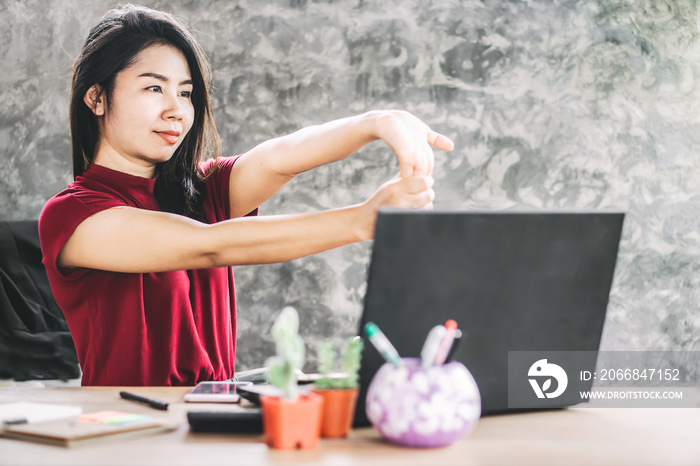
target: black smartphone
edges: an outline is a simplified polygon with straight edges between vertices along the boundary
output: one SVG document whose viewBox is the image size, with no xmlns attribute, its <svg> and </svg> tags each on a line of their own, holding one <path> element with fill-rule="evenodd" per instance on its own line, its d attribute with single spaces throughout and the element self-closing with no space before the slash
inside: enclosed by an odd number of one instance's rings
<svg viewBox="0 0 700 466">
<path fill-rule="evenodd" d="M 262 414 L 260 408 L 246 408 L 233 411 L 191 411 L 187 413 L 187 418 L 192 432 L 199 433 L 263 433 Z"/>
</svg>

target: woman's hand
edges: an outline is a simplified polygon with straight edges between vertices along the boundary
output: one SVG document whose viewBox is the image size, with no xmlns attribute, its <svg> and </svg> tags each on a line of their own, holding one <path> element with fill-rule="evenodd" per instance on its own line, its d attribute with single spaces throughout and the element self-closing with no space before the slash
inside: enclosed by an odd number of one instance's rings
<svg viewBox="0 0 700 466">
<path fill-rule="evenodd" d="M 383 139 L 398 156 L 401 178 L 408 178 L 414 176 L 431 176 L 434 164 L 434 156 L 431 146 L 445 150 L 452 150 L 454 144 L 449 138 L 434 131 L 412 114 L 402 111 L 371 111 L 362 114 L 304 128 L 291 134 L 263 142 L 239 158 L 231 171 L 230 192 L 231 217 L 243 216 L 263 203 L 292 179 L 299 174 L 319 166 L 341 160 L 351 155 L 365 145 L 378 139 Z"/>
<path fill-rule="evenodd" d="M 454 144 L 448 137 L 434 131 L 414 115 L 404 111 L 373 111 L 375 132 L 376 137 L 385 141 L 398 156 L 400 173 L 402 178 L 407 178 L 415 176 L 431 176 L 434 165 L 434 155 L 431 146 L 448 151 L 453 150 Z"/>
<path fill-rule="evenodd" d="M 435 197 L 435 193 L 433 189 L 434 179 L 429 176 L 419 176 L 403 177 L 398 175 L 385 183 L 376 191 L 374 195 L 361 206 L 364 214 L 362 218 L 362 239 L 372 239 L 374 234 L 377 212 L 380 207 L 392 207 L 429 210 L 433 208 L 433 201 Z"/>
</svg>

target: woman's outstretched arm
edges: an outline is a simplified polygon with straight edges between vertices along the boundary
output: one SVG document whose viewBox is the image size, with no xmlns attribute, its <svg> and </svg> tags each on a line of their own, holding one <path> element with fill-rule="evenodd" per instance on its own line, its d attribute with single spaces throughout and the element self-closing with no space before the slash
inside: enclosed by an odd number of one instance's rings
<svg viewBox="0 0 700 466">
<path fill-rule="evenodd" d="M 377 210 L 383 206 L 411 208 L 431 208 L 434 195 L 431 176 L 414 176 L 406 178 L 395 178 L 385 183 L 367 202 L 341 209 L 315 213 L 294 215 L 238 218 L 210 225 L 201 223 L 184 216 L 129 207 L 116 207 L 102 211 L 83 221 L 63 247 L 58 257 L 58 264 L 63 267 L 79 267 L 127 273 L 145 273 L 286 261 L 370 238 L 373 234 Z"/>
<path fill-rule="evenodd" d="M 263 203 L 297 175 L 319 166 L 346 158 L 368 143 L 379 139 L 384 140 L 395 153 L 399 162 L 400 175 L 404 177 L 419 176 L 431 176 L 434 163 L 432 147 L 450 151 L 454 145 L 450 139 L 432 130 L 423 122 L 409 113 L 401 111 L 372 111 L 361 115 L 336 120 L 320 125 L 307 127 L 289 135 L 273 139 L 260 144 L 239 158 L 232 169 L 230 187 L 231 217 L 235 218 L 246 214 Z"/>
</svg>

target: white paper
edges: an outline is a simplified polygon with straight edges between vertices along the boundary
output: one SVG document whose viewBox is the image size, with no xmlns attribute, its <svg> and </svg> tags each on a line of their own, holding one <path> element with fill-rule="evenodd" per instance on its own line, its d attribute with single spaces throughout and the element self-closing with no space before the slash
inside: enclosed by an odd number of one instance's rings
<svg viewBox="0 0 700 466">
<path fill-rule="evenodd" d="M 0 404 L 0 423 L 5 422 L 20 421 L 24 420 L 29 423 L 46 421 L 76 416 L 82 414 L 82 408 L 75 406 L 28 402 L 10 403 Z"/>
</svg>

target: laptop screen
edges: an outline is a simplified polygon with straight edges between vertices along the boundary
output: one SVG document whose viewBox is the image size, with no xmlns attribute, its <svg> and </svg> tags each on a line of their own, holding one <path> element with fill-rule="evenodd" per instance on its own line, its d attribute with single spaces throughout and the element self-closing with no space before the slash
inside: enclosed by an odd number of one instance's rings
<svg viewBox="0 0 700 466">
<path fill-rule="evenodd" d="M 463 334 L 453 356 L 470 370 L 480 389 L 483 414 L 508 412 L 508 351 L 598 351 L 616 262 L 624 214 L 619 212 L 454 212 L 383 210 L 378 215 L 363 312 L 358 332 L 365 340 L 360 378 L 361 387 L 354 425 L 368 425 L 364 405 L 368 384 L 384 361 L 362 331 L 367 322 L 376 323 L 403 357 L 418 357 L 430 329 L 452 318 Z M 563 397 L 559 402 L 564 407 L 568 401 Z"/>
</svg>

